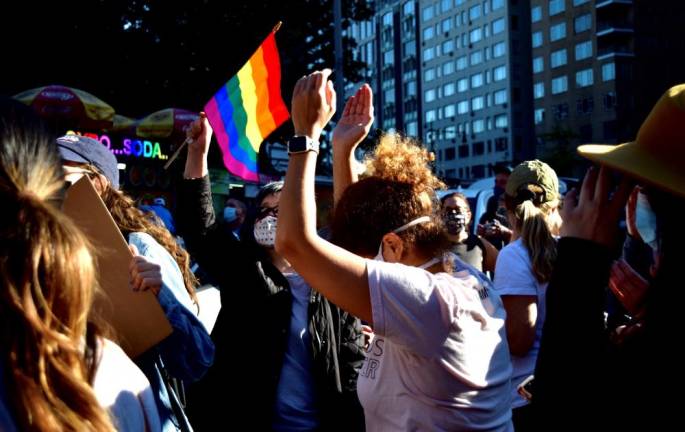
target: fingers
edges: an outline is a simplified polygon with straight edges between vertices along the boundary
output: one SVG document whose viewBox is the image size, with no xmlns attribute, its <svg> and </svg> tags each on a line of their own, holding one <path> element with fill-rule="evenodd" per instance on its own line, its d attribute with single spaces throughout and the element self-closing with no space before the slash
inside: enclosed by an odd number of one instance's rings
<svg viewBox="0 0 685 432">
<path fill-rule="evenodd" d="M 597 180 L 598 171 L 596 167 L 591 167 L 587 172 L 584 178 L 581 188 L 579 203 L 587 202 L 592 200 L 594 196 L 595 187 Z"/>
<path fill-rule="evenodd" d="M 634 192 L 636 189 L 639 193 L 639 189 L 634 187 L 634 184 L 632 180 L 626 177 L 624 177 L 616 190 L 613 195 L 612 200 L 612 205 L 616 211 L 621 211 L 626 205 L 626 204 L 631 196 L 637 202 L 637 193 Z"/>
<path fill-rule="evenodd" d="M 599 170 L 598 179 L 595 188 L 594 193 L 593 200 L 600 204 L 605 203 L 608 199 L 609 191 L 611 187 L 611 177 L 610 179 L 611 171 L 605 166 L 601 166 Z"/>
<path fill-rule="evenodd" d="M 570 214 L 570 213 L 577 205 L 577 199 L 578 193 L 577 189 L 573 188 L 565 195 L 562 208 L 560 212 L 562 216 L 562 219 L 566 219 L 566 215 Z"/>
<path fill-rule="evenodd" d="M 337 105 L 337 95 L 334 88 L 333 82 L 329 80 L 326 85 L 326 99 L 329 106 L 330 111 L 333 113 L 335 112 Z"/>
<path fill-rule="evenodd" d="M 132 244 L 128 245 L 129 249 L 133 255 L 134 257 L 139 255 L 139 254 L 138 250 L 136 246 Z"/>
<path fill-rule="evenodd" d="M 373 93 L 370 86 L 367 84 L 362 85 L 363 105 L 363 114 L 367 114 L 371 117 L 373 117 Z"/>
<path fill-rule="evenodd" d="M 343 117 L 345 117 L 351 115 L 355 109 L 354 107 L 356 102 L 356 95 L 352 95 L 347 101 L 344 108 L 343 113 Z"/>
</svg>

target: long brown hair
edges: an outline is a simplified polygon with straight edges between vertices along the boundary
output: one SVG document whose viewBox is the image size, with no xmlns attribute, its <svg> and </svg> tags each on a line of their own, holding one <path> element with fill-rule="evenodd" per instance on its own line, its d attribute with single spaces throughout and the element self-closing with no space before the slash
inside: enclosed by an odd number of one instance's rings
<svg viewBox="0 0 685 432">
<path fill-rule="evenodd" d="M 381 138 L 374 152 L 366 161 L 366 177 L 346 189 L 336 206 L 332 224 L 332 242 L 362 256 L 372 256 L 376 254 L 383 236 L 416 218 L 428 215 L 432 221 L 416 225 L 398 234 L 406 245 L 412 245 L 421 254 L 427 256 L 436 256 L 449 248 L 449 242 L 444 231 L 441 219 L 437 213 L 439 206 L 435 193 L 437 188 L 444 188 L 444 184 L 432 174 L 429 164 L 434 156 L 417 142 L 397 134 L 387 134 Z"/>
<path fill-rule="evenodd" d="M 4 106 L 0 123 L 0 199 L 3 204 L 0 221 L 0 352 L 8 403 L 19 429 L 35 431 L 87 430 L 114 431 L 109 415 L 99 404 L 88 378 L 93 375 L 84 358 L 84 344 L 88 315 L 96 285 L 94 265 L 87 240 L 67 217 L 63 216 L 49 201 L 59 202 L 63 183 L 61 165 L 54 141 L 40 130 L 27 128 L 32 123 L 22 122 L 21 116 Z"/>
<path fill-rule="evenodd" d="M 112 188 L 108 181 L 102 195 L 102 199 L 109 210 L 115 222 L 124 235 L 135 232 L 143 232 L 149 234 L 163 247 L 167 250 L 177 263 L 183 276 L 184 284 L 189 295 L 195 304 L 199 305 L 195 289 L 199 282 L 190 269 L 190 258 L 188 253 L 181 247 L 170 233 L 160 222 L 152 212 L 145 213 L 136 207 L 134 200 L 122 192 Z M 91 170 L 97 172 L 95 167 L 89 166 Z"/>
</svg>

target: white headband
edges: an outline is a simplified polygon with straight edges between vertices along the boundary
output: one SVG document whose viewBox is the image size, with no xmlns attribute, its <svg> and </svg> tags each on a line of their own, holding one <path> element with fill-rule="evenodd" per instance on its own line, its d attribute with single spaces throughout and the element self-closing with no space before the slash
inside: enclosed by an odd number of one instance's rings
<svg viewBox="0 0 685 432">
<path fill-rule="evenodd" d="M 422 223 L 430 222 L 431 218 L 428 216 L 421 216 L 396 229 L 391 232 L 395 233 L 399 233 L 406 230 L 411 227 Z"/>
</svg>

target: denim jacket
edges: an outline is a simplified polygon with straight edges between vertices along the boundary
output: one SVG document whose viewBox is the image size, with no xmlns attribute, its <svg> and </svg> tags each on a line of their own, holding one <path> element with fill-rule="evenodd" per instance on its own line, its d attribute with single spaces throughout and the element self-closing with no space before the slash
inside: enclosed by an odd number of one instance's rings
<svg viewBox="0 0 685 432">
<path fill-rule="evenodd" d="M 158 300 L 174 332 L 154 347 L 134 360 L 147 377 L 154 392 L 162 424 L 162 431 L 181 431 L 180 423 L 187 423 L 185 416 L 178 418 L 174 413 L 173 408 L 175 395 L 168 393 L 164 380 L 164 373 L 183 382 L 194 382 L 201 378 L 212 364 L 214 357 L 214 345 L 207 331 L 194 312 L 196 309 L 185 287 L 183 277 L 178 265 L 172 256 L 148 234 L 139 232 L 129 233 L 129 243 L 136 246 L 140 255 L 161 267 L 162 279 L 162 287 L 158 295 Z"/>
</svg>

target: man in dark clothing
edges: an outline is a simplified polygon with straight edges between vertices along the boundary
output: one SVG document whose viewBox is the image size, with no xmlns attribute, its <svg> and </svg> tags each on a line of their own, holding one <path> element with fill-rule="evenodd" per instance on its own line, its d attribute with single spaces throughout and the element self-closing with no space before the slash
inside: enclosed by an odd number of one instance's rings
<svg viewBox="0 0 685 432">
<path fill-rule="evenodd" d="M 486 207 L 486 212 L 482 214 L 478 222 L 478 234 L 486 239 L 498 250 L 508 243 L 512 234 L 506 214 L 502 199 L 507 182 L 512 171 L 510 167 L 502 165 L 495 165 L 494 169 L 495 175 L 495 182 L 493 190 L 493 196 L 489 198 Z"/>
<path fill-rule="evenodd" d="M 215 363 L 203 380 L 190 390 L 188 414 L 197 430 L 214 430 L 217 424 L 228 421 L 247 425 L 250 430 L 279 430 L 298 427 L 329 431 L 347 431 L 364 430 L 363 412 L 356 395 L 356 378 L 363 361 L 363 336 L 359 320 L 343 311 L 309 288 L 272 249 L 282 183 L 267 185 L 256 199 L 260 209 L 254 217 L 245 223 L 239 241 L 230 231 L 221 228 L 214 215 L 207 169 L 207 151 L 211 135 L 207 119 L 201 118 L 194 126 L 194 141 L 189 146 L 186 168 L 178 199 L 180 212 L 177 219 L 188 248 L 201 267 L 217 281 L 221 290 L 222 307 L 212 334 L 216 347 Z"/>
</svg>

